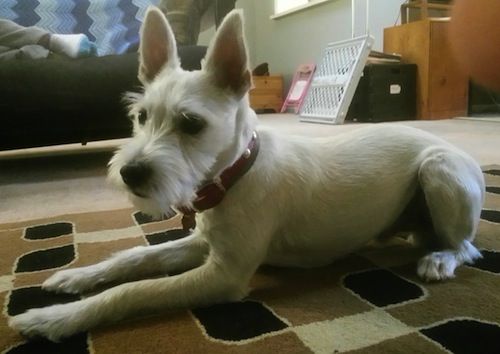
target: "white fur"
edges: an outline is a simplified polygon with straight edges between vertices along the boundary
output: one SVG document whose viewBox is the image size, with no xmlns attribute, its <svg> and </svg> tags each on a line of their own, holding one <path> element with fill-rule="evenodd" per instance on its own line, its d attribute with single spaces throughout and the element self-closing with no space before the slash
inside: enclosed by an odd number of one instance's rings
<svg viewBox="0 0 500 354">
<path fill-rule="evenodd" d="M 10 326 L 28 335 L 40 335 L 56 340 L 104 323 L 136 315 L 184 307 L 191 307 L 241 299 L 247 294 L 248 281 L 261 264 L 303 267 L 323 266 L 358 249 L 388 229 L 395 222 L 418 188 L 424 192 L 437 237 L 450 248 L 435 250 L 420 260 L 417 273 L 424 279 L 433 280 L 452 278 L 456 267 L 465 262 L 471 262 L 481 254 L 470 244 L 475 234 L 484 197 L 484 181 L 480 168 L 469 156 L 436 137 L 416 129 L 394 125 L 377 125 L 330 138 L 314 139 L 284 135 L 271 130 L 256 128 L 256 115 L 249 107 L 246 92 L 249 86 L 246 53 L 242 32 L 241 15 L 234 11 L 224 21 L 208 54 L 207 65 L 202 71 L 182 72 L 175 54 L 175 43 L 167 42 L 165 56 L 169 62 L 164 65 L 141 63 L 145 93 L 133 102 L 133 113 L 147 108 L 149 119 L 142 128 L 135 122 L 134 138 L 120 149 L 110 163 L 110 180 L 126 189 L 120 177 L 120 168 L 131 161 L 141 161 L 150 165 L 154 172 L 149 183 L 139 190 L 148 198 L 131 196 L 135 204 L 150 213 L 159 215 L 168 212 L 171 206 L 190 205 L 200 184 L 215 177 L 242 154 L 254 129 L 258 130 L 261 146 L 255 165 L 230 190 L 220 205 L 197 215 L 197 227 L 190 237 L 156 246 L 135 248 L 119 253 L 98 265 L 60 271 L 42 285 L 47 290 L 66 292 L 86 292 L 101 283 L 133 280 L 159 274 L 183 273 L 173 276 L 125 283 L 80 301 L 39 309 L 33 309 L 10 320 Z M 146 17 L 141 39 L 158 36 L 169 42 L 173 36 L 158 10 L 150 9 Z M 175 126 L 175 116 L 186 111 L 205 117 L 208 126 L 197 136 L 185 136 Z M 226 76 L 220 67 L 226 67 L 231 73 Z M 213 64 L 220 60 L 224 61 L 224 66 Z M 144 45 L 142 51 L 153 50 Z"/>
</svg>

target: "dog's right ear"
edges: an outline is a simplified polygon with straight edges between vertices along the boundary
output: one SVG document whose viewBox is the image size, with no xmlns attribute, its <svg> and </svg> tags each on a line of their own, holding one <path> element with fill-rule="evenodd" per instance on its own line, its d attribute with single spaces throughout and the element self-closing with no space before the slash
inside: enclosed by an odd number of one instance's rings
<svg viewBox="0 0 500 354">
<path fill-rule="evenodd" d="M 161 70 L 167 66 L 174 68 L 180 66 L 174 34 L 165 16 L 157 7 L 152 6 L 148 8 L 142 27 L 141 25 L 139 54 L 140 53 L 139 80 L 144 84 L 151 82 Z"/>
</svg>

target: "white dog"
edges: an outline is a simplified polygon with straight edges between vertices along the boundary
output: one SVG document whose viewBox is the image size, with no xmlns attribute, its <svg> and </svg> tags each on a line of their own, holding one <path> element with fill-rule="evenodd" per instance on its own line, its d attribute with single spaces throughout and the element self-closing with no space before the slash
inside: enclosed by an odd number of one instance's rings
<svg viewBox="0 0 500 354">
<path fill-rule="evenodd" d="M 185 212 L 197 208 L 197 228 L 188 237 L 156 246 L 138 247 L 120 253 L 97 265 L 60 271 L 44 282 L 43 288 L 51 291 L 77 293 L 88 291 L 100 283 L 150 278 L 123 284 L 76 302 L 31 310 L 10 319 L 10 326 L 29 336 L 43 336 L 56 340 L 104 323 L 132 316 L 178 308 L 199 306 L 242 299 L 247 293 L 249 280 L 260 265 L 312 267 L 325 265 L 358 249 L 372 240 L 412 225 L 418 239 L 428 248 L 428 254 L 418 262 L 418 274 L 427 281 L 453 278 L 455 267 L 482 256 L 471 243 L 476 231 L 484 198 L 484 182 L 481 170 L 473 159 L 444 141 L 416 129 L 394 125 L 379 125 L 324 139 L 312 139 L 282 135 L 270 130 L 256 128 L 256 115 L 249 106 L 247 93 L 251 85 L 241 14 L 235 10 L 226 17 L 208 51 L 202 71 L 186 72 L 180 68 L 173 32 L 163 14 L 157 8 L 149 8 L 141 32 L 140 63 L 139 76 L 145 87 L 145 93 L 132 102 L 132 112 L 135 116 L 134 137 L 119 150 L 110 163 L 110 178 L 117 184 L 127 189 L 135 205 L 148 213 L 160 215 L 170 213 L 172 207 Z M 180 275 L 152 278 L 159 273 Z"/>
</svg>

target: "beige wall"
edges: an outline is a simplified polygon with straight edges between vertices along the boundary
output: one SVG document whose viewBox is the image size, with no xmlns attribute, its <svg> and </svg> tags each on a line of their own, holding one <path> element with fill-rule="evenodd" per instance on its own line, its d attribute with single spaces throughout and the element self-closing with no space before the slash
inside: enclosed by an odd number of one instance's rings
<svg viewBox="0 0 500 354">
<path fill-rule="evenodd" d="M 236 6 L 244 10 L 246 21 L 246 32 L 252 68 L 263 62 L 268 62 L 272 74 L 284 74 L 286 90 L 296 69 L 300 63 L 313 62 L 318 63 L 321 58 L 323 49 L 328 43 L 351 38 L 352 24 L 351 17 L 351 0 L 333 0 L 317 6 L 277 19 L 270 19 L 274 9 L 274 0 L 238 0 Z M 370 33 L 375 37 L 375 49 L 382 50 L 382 44 L 383 28 L 394 25 L 399 16 L 399 7 L 403 0 L 371 0 L 369 12 Z M 200 34 L 200 43 L 208 44 L 214 33 L 213 28 Z M 364 23 L 357 24 L 356 28 L 364 28 Z M 357 0 L 360 7 L 364 4 L 364 0 Z"/>
</svg>

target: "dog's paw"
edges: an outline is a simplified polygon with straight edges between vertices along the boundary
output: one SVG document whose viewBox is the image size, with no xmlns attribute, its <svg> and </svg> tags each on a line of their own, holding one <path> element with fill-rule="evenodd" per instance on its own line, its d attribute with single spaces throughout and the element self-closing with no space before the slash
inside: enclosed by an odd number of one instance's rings
<svg viewBox="0 0 500 354">
<path fill-rule="evenodd" d="M 418 275 L 423 279 L 427 281 L 436 281 L 449 279 L 454 278 L 454 272 L 456 268 L 459 264 L 457 261 L 455 253 L 450 251 L 442 251 L 440 252 L 434 252 L 426 256 L 419 260 L 417 270 Z"/>
<path fill-rule="evenodd" d="M 63 293 L 78 294 L 90 290 L 96 286 L 96 282 L 93 276 L 87 271 L 81 268 L 76 268 L 56 272 L 56 273 L 47 279 L 42 285 L 42 289 L 58 293 Z"/>
<path fill-rule="evenodd" d="M 32 309 L 22 314 L 10 318 L 8 323 L 11 328 L 30 338 L 35 337 L 44 337 L 54 342 L 59 342 L 64 337 L 74 334 L 74 324 L 71 320 L 71 315 L 60 310 L 59 305 L 37 309 Z"/>
</svg>

